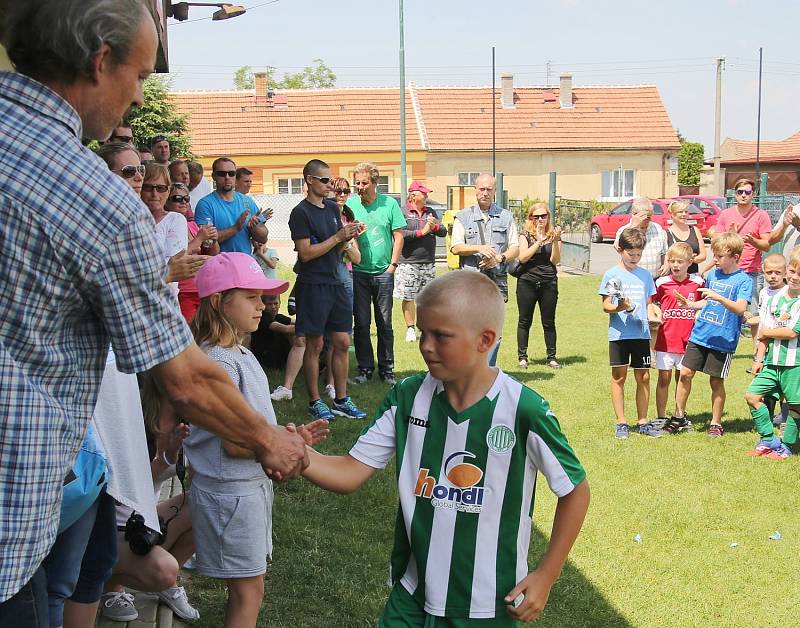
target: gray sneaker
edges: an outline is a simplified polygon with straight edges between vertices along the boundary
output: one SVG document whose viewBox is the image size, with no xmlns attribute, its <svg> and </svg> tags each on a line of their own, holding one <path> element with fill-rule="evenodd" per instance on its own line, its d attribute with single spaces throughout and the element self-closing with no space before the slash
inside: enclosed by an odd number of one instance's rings
<svg viewBox="0 0 800 628">
<path fill-rule="evenodd" d="M 368 371 L 360 371 L 358 375 L 353 378 L 353 382 L 357 384 L 364 384 L 370 381 L 372 377 L 372 373 Z"/>
<path fill-rule="evenodd" d="M 184 620 L 193 621 L 199 619 L 199 612 L 190 604 L 184 587 L 180 586 L 175 586 L 158 592 L 158 598 L 171 608 L 175 615 Z"/>
<path fill-rule="evenodd" d="M 134 604 L 134 595 L 127 592 L 112 592 L 101 595 L 100 606 L 102 616 L 110 620 L 122 622 L 132 621 L 138 619 L 138 612 Z"/>
<path fill-rule="evenodd" d="M 653 438 L 657 438 L 663 436 L 665 432 L 662 430 L 654 426 L 652 422 L 647 422 L 639 425 L 637 430 L 640 435 L 644 435 Z"/>
</svg>

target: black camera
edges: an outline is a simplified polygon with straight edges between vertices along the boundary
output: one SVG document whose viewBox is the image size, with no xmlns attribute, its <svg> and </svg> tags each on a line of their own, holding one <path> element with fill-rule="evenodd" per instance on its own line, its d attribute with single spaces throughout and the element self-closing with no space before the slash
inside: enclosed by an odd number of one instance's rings
<svg viewBox="0 0 800 628">
<path fill-rule="evenodd" d="M 132 552 L 137 555 L 142 556 L 147 555 L 154 546 L 163 544 L 164 540 L 164 534 L 159 531 L 154 531 L 146 526 L 142 515 L 134 511 L 130 516 L 125 525 L 124 538 L 128 543 Z"/>
</svg>

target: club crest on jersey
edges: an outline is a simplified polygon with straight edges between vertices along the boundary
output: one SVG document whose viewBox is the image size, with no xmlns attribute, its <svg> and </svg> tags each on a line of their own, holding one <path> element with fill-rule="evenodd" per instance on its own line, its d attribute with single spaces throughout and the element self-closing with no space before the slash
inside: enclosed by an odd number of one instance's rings
<svg viewBox="0 0 800 628">
<path fill-rule="evenodd" d="M 514 433 L 509 427 L 502 425 L 498 425 L 491 428 L 488 432 L 486 438 L 486 442 L 489 449 L 494 452 L 500 454 L 509 452 L 514 446 L 516 442 L 516 437 Z"/>
<path fill-rule="evenodd" d="M 415 496 L 430 499 L 433 507 L 451 509 L 463 512 L 480 513 L 486 488 L 476 486 L 483 477 L 483 471 L 475 465 L 464 460 L 468 458 L 477 458 L 472 452 L 460 451 L 447 457 L 443 469 L 447 483 L 439 483 L 436 478 L 430 475 L 430 469 L 423 468 L 419 469 L 418 478 L 414 492 Z"/>
</svg>

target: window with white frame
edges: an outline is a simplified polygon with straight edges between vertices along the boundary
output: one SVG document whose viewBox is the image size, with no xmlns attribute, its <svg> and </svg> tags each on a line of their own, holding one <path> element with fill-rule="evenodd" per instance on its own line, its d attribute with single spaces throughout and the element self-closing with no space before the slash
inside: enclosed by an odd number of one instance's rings
<svg viewBox="0 0 800 628">
<path fill-rule="evenodd" d="M 479 172 L 462 172 L 458 174 L 458 185 L 465 186 L 474 186 L 477 179 L 480 174 Z"/>
<path fill-rule="evenodd" d="M 303 179 L 301 176 L 296 178 L 278 178 L 278 194 L 302 194 Z"/>
<path fill-rule="evenodd" d="M 620 200 L 634 196 L 634 190 L 635 170 L 627 170 L 620 167 L 613 170 L 602 171 L 601 176 L 601 197 L 605 200 Z"/>
</svg>

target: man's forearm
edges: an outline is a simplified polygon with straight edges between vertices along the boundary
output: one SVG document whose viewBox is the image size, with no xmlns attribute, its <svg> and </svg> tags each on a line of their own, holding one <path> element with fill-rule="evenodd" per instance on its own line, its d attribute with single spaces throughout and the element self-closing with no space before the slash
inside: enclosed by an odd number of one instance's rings
<svg viewBox="0 0 800 628">
<path fill-rule="evenodd" d="M 458 244 L 451 246 L 451 252 L 456 255 L 459 255 L 463 256 L 476 254 L 479 252 L 481 245 L 477 245 Z"/>
<path fill-rule="evenodd" d="M 236 227 L 236 225 L 226 228 L 222 229 L 218 229 L 217 234 L 217 241 L 221 243 L 226 241 L 238 233 L 242 229 Z"/>
<path fill-rule="evenodd" d="M 307 262 L 322 256 L 340 244 L 340 240 L 336 234 L 323 241 L 315 244 L 310 244 L 310 240 L 308 245 L 298 246 L 298 240 L 295 241 L 298 253 L 298 256 L 302 262 Z"/>
<path fill-rule="evenodd" d="M 266 419 L 249 405 L 223 369 L 204 354 L 195 344 L 180 355 L 153 368 L 156 378 L 179 417 L 199 426 L 234 444 L 255 452 L 269 448 L 272 427 L 267 424 Z"/>
<path fill-rule="evenodd" d="M 391 263 L 397 263 L 401 257 L 404 241 L 402 229 L 392 231 L 393 241 L 393 246 L 391 258 Z"/>
</svg>

